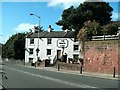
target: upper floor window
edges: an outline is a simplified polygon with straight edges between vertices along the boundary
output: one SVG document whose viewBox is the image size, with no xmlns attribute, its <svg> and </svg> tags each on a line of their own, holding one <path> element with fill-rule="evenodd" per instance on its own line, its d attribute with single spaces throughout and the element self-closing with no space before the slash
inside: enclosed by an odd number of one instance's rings
<svg viewBox="0 0 120 90">
<path fill-rule="evenodd" d="M 47 44 L 52 44 L 52 39 L 50 38 L 47 39 Z"/>
<path fill-rule="evenodd" d="M 30 44 L 34 44 L 34 38 L 30 38 Z"/>
<path fill-rule="evenodd" d="M 74 40 L 74 42 L 77 42 L 78 40 L 79 39 L 75 37 Z"/>
<path fill-rule="evenodd" d="M 33 54 L 33 48 L 30 48 L 29 50 L 29 54 Z"/>
<path fill-rule="evenodd" d="M 47 55 L 51 55 L 51 49 L 47 49 Z"/>
<path fill-rule="evenodd" d="M 78 51 L 79 49 L 79 45 L 74 45 L 74 49 L 73 47 L 74 51 Z"/>
</svg>

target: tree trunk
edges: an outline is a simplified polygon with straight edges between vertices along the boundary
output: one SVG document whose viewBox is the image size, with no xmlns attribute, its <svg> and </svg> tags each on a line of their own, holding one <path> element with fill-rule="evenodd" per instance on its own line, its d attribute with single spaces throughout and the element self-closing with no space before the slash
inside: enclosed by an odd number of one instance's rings
<svg viewBox="0 0 120 90">
<path fill-rule="evenodd" d="M 84 45 L 85 41 L 83 40 L 78 42 L 80 43 L 80 54 L 82 59 L 84 59 Z"/>
</svg>

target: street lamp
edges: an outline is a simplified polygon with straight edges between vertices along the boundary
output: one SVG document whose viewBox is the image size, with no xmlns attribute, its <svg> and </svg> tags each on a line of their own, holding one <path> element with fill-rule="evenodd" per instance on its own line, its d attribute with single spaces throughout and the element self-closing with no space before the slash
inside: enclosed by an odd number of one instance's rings
<svg viewBox="0 0 120 90">
<path fill-rule="evenodd" d="M 30 13 L 30 15 L 34 15 L 35 16 L 39 19 L 38 28 L 38 45 L 36 50 L 37 56 L 37 61 L 38 59 L 38 52 L 40 51 L 39 48 L 39 39 L 40 27 L 40 16 L 36 15 L 32 13 Z"/>
</svg>

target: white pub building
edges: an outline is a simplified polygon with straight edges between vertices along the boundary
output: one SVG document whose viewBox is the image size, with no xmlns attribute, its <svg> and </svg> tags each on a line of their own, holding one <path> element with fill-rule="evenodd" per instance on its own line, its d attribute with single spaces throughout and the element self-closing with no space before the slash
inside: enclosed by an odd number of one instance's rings
<svg viewBox="0 0 120 90">
<path fill-rule="evenodd" d="M 60 59 L 62 55 L 67 54 L 67 61 L 68 63 L 68 58 L 70 58 L 74 59 L 76 57 L 80 57 L 79 48 L 80 48 L 78 42 L 79 41 L 75 41 L 75 35 L 73 31 L 52 31 L 51 25 L 50 27 L 49 25 L 48 31 L 36 32 L 35 30 L 30 33 L 26 36 L 25 53 L 25 63 L 30 63 L 28 62 L 34 63 L 38 60 L 42 60 L 41 61 L 48 59 L 50 60 L 50 64 L 54 64 L 55 60 L 56 60 Z"/>
</svg>

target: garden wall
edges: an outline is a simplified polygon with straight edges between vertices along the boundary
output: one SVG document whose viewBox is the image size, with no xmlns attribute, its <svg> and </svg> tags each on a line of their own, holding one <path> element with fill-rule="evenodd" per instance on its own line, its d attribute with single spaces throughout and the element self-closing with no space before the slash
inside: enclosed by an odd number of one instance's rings
<svg viewBox="0 0 120 90">
<path fill-rule="evenodd" d="M 106 40 L 104 41 L 91 41 L 85 42 L 85 54 L 84 59 L 85 57 L 84 62 L 84 71 L 92 72 L 105 73 L 111 73 L 112 75 L 114 68 L 115 66 L 115 68 L 117 75 L 119 70 L 118 69 L 120 65 L 120 40 Z"/>
</svg>

